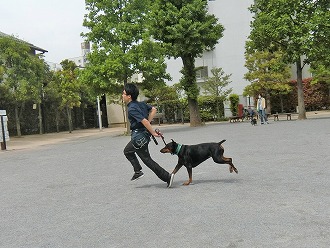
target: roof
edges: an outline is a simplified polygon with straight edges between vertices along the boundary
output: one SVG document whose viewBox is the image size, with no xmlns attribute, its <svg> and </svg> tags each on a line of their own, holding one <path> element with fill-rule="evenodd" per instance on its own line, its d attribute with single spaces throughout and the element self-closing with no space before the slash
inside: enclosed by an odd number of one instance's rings
<svg viewBox="0 0 330 248">
<path fill-rule="evenodd" d="M 11 37 L 16 40 L 20 42 L 22 42 L 28 45 L 33 50 L 38 51 L 42 53 L 49 52 L 46 50 L 41 48 L 34 45 L 23 40 L 17 38 L 11 35 L 6 34 L 0 31 L 0 37 Z"/>
</svg>

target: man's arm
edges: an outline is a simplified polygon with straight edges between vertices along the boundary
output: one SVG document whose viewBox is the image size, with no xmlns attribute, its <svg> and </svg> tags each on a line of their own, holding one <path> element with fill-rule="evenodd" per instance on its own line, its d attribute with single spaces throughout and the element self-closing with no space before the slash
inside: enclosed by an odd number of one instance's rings
<svg viewBox="0 0 330 248">
<path fill-rule="evenodd" d="M 159 137 L 160 135 L 156 133 L 154 129 L 152 127 L 150 123 L 153 119 L 156 113 L 157 113 L 157 109 L 154 107 L 152 107 L 151 111 L 149 112 L 148 121 L 147 119 L 143 119 L 141 122 L 147 129 L 150 133 L 151 134 L 156 137 Z"/>
<path fill-rule="evenodd" d="M 264 110 L 266 107 L 266 101 L 264 97 L 262 100 L 262 106 Z"/>
<path fill-rule="evenodd" d="M 150 133 L 152 135 L 156 137 L 160 137 L 160 135 L 156 133 L 154 129 L 152 127 L 150 123 L 147 119 L 143 119 L 141 122 L 146 128 Z"/>
<path fill-rule="evenodd" d="M 151 123 L 153 119 L 157 112 L 157 109 L 154 107 L 153 106 L 149 113 L 148 120 L 150 123 Z"/>
</svg>

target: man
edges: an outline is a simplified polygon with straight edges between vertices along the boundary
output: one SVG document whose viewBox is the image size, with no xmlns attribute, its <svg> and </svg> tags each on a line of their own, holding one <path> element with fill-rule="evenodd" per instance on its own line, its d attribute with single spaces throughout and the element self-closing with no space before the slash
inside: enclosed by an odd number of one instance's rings
<svg viewBox="0 0 330 248">
<path fill-rule="evenodd" d="M 257 110 L 259 114 L 261 122 L 261 124 L 267 123 L 267 125 L 268 123 L 269 125 L 268 120 L 265 109 L 266 107 L 266 103 L 265 98 L 262 97 L 261 94 L 259 94 L 257 102 Z"/>
<path fill-rule="evenodd" d="M 160 134 L 156 133 L 153 129 L 150 123 L 157 112 L 156 108 L 149 105 L 143 102 L 136 101 L 139 94 L 139 89 L 133 84 L 129 83 L 125 85 L 122 96 L 124 101 L 127 105 L 128 119 L 130 123 L 131 135 L 131 140 L 126 146 L 124 150 L 124 154 L 129 161 L 132 165 L 135 172 L 131 180 L 133 181 L 138 179 L 144 176 L 141 166 L 136 156 L 136 153 L 148 168 L 149 167 L 162 181 L 167 182 L 167 187 L 170 188 L 173 182 L 174 174 L 171 174 L 164 169 L 151 158 L 148 147 L 150 140 L 150 136 L 160 137 Z"/>
</svg>

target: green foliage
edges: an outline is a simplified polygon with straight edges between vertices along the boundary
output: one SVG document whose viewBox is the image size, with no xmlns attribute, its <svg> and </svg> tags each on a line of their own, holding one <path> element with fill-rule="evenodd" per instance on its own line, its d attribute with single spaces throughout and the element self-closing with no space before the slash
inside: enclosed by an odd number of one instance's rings
<svg viewBox="0 0 330 248">
<path fill-rule="evenodd" d="M 267 49 L 271 50 L 272 49 L 278 50 L 280 47 L 284 52 L 284 58 L 287 63 L 295 63 L 303 55 L 308 55 L 312 49 L 312 30 L 315 28 L 310 21 L 313 16 L 313 0 L 285 0 L 281 1 L 275 0 L 257 0 L 250 10 L 256 15 L 251 25 L 252 28 L 250 36 L 252 48 L 256 48 L 260 51 Z"/>
<path fill-rule="evenodd" d="M 226 89 L 225 88 L 231 83 L 230 78 L 232 74 L 226 74 L 225 76 L 225 73 L 222 68 L 212 68 L 211 71 L 213 77 L 209 77 L 204 83 L 203 86 L 204 92 L 205 94 L 209 94 L 213 96 L 219 97 L 223 100 L 225 100 L 229 95 L 232 91 L 232 88 Z"/>
<path fill-rule="evenodd" d="M 313 83 L 325 83 L 329 84 L 329 88 L 330 86 L 330 68 L 324 65 L 320 64 L 317 65 L 311 69 L 311 71 L 313 74 Z"/>
<path fill-rule="evenodd" d="M 24 106 L 26 102 L 31 101 L 35 103 L 41 103 L 42 91 L 49 69 L 44 60 L 31 53 L 31 50 L 28 44 L 21 41 L 11 36 L 0 38 L 0 78 L 1 82 L 0 89 L 1 97 L 4 97 L 6 101 L 14 105 L 17 135 L 21 137 L 21 118 L 23 114 Z"/>
<path fill-rule="evenodd" d="M 5 92 L 8 99 L 13 102 L 20 103 L 30 99 L 36 99 L 39 86 L 37 80 L 35 80 L 36 74 L 39 72 L 35 69 L 38 67 L 37 63 L 39 63 L 30 52 L 29 46 L 25 43 L 19 42 L 13 37 L 0 37 L 0 60 L 2 75 L 4 75 L 2 80 L 4 84 L 2 87 Z"/>
<path fill-rule="evenodd" d="M 255 51 L 252 53 L 246 52 L 245 56 L 246 60 L 245 66 L 249 70 L 245 75 L 245 79 L 249 80 L 252 83 L 244 88 L 244 95 L 248 95 L 255 96 L 260 93 L 264 95 L 286 94 L 292 90 L 289 84 L 290 76 L 290 69 L 288 65 L 283 61 L 283 53 L 280 51 L 276 51 L 272 52 L 268 51 Z"/>
<path fill-rule="evenodd" d="M 145 96 L 149 98 L 149 101 L 154 102 L 174 101 L 177 101 L 179 98 L 175 88 L 170 86 L 164 85 L 165 86 L 160 86 L 151 90 L 147 89 L 146 88 L 143 92 Z"/>
<path fill-rule="evenodd" d="M 224 110 L 223 97 L 217 96 L 199 96 L 198 101 L 201 113 L 201 117 L 203 121 L 219 121 L 223 119 L 224 117 Z"/>
<path fill-rule="evenodd" d="M 172 0 L 156 0 L 153 5 L 151 15 L 151 33 L 155 39 L 163 42 L 167 49 L 168 55 L 175 58 L 191 56 L 194 58 L 201 54 L 206 50 L 212 50 L 222 35 L 224 29 L 222 25 L 217 23 L 217 19 L 214 15 L 210 15 L 207 11 L 207 2 L 203 0 L 182 1 Z"/>
<path fill-rule="evenodd" d="M 199 100 L 204 99 L 202 107 L 200 105 L 201 115 L 203 120 L 221 120 L 224 116 L 224 109 L 223 102 L 229 95 L 232 91 L 233 88 L 225 89 L 231 82 L 230 80 L 231 74 L 225 74 L 222 68 L 211 68 L 211 72 L 213 76 L 208 78 L 203 85 L 204 93 L 206 94 L 210 94 L 212 98 L 206 97 L 200 97 Z M 212 103 L 212 108 L 204 108 L 206 102 Z M 206 117 L 206 112 L 209 113 Z"/>
<path fill-rule="evenodd" d="M 57 78 L 55 82 L 58 84 L 56 87 L 58 91 L 59 97 L 61 100 L 60 105 L 61 110 L 65 107 L 71 108 L 80 106 L 80 98 L 81 86 L 77 78 L 78 73 L 78 69 L 74 62 L 69 60 L 65 60 L 61 62 L 61 64 L 63 69 L 55 73 Z"/>
<path fill-rule="evenodd" d="M 79 107 L 81 103 L 81 82 L 78 78 L 79 70 L 74 62 L 69 60 L 65 60 L 61 62 L 62 70 L 55 72 L 55 80 L 48 86 L 55 88 L 49 90 L 52 91 L 57 90 L 56 97 L 57 102 L 59 103 L 58 110 L 62 110 L 65 109 L 67 113 L 69 132 L 73 131 L 72 110 L 75 107 Z M 60 118 L 57 115 L 56 119 Z"/>
<path fill-rule="evenodd" d="M 183 63 L 183 67 L 181 71 L 182 75 L 180 82 L 187 95 L 190 113 L 190 122 L 191 126 L 201 125 L 201 120 L 199 114 L 197 99 L 199 92 L 196 81 L 195 58 L 201 55 L 204 51 L 214 49 L 215 45 L 221 37 L 224 29 L 222 25 L 217 23 L 217 19 L 214 15 L 210 15 L 207 11 L 207 2 L 203 0 L 182 1 L 172 0 L 155 0 L 150 13 L 150 31 L 154 39 L 161 42 L 166 50 L 166 54 L 170 57 L 181 58 Z"/>
<path fill-rule="evenodd" d="M 114 1 L 86 0 L 86 7 L 89 12 L 86 16 L 83 24 L 90 32 L 83 34 L 93 45 L 92 51 L 88 56 L 89 63 L 86 68 L 82 76 L 84 80 L 90 82 L 95 88 L 97 93 L 117 93 L 119 89 L 135 74 L 141 73 L 147 88 L 155 84 L 164 84 L 163 78 L 169 79 L 169 75 L 166 72 L 166 67 L 163 54 L 162 47 L 151 40 L 146 27 L 147 15 L 149 11 L 150 0 L 118 0 Z"/>
<path fill-rule="evenodd" d="M 259 0 L 254 2 L 250 9 L 255 15 L 250 27 L 252 28 L 247 45 L 247 49 L 256 49 L 260 51 L 268 50 L 273 51 L 279 50 L 283 51 L 283 58 L 286 63 L 296 63 L 297 73 L 298 104 L 299 110 L 299 114 L 298 119 L 306 119 L 302 78 L 302 69 L 306 63 L 311 63 L 319 61 L 317 60 L 329 61 L 328 56 L 323 54 L 329 54 L 329 25 L 327 24 L 329 19 L 323 17 L 329 18 L 329 1 L 301 0 Z"/>
<path fill-rule="evenodd" d="M 330 1 L 326 0 L 319 0 L 317 1 L 313 1 L 313 7 L 314 7 L 312 19 L 308 21 L 313 25 L 313 32 L 312 30 L 313 38 L 313 48 L 309 56 L 312 63 L 312 67 L 315 63 L 317 64 L 321 64 L 327 67 L 330 67 L 330 55 L 329 57 L 330 49 L 330 27 L 329 23 L 330 17 Z"/>
<path fill-rule="evenodd" d="M 236 94 L 232 94 L 229 96 L 230 104 L 230 109 L 231 111 L 233 116 L 237 116 L 238 112 L 239 96 Z"/>
<path fill-rule="evenodd" d="M 185 120 L 189 120 L 189 116 L 188 105 L 186 100 L 167 100 L 160 103 L 159 104 L 163 113 L 164 113 L 166 118 L 169 123 L 178 122 L 184 122 Z"/>
</svg>

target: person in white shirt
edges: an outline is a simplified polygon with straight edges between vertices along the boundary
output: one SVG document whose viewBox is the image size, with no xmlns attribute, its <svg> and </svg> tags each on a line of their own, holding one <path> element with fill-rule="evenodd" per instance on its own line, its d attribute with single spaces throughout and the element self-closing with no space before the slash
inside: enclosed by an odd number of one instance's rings
<svg viewBox="0 0 330 248">
<path fill-rule="evenodd" d="M 257 110 L 260 118 L 261 124 L 265 124 L 266 122 L 268 125 L 268 120 L 266 112 L 266 103 L 265 98 L 262 97 L 261 94 L 259 94 L 257 102 Z"/>
</svg>

